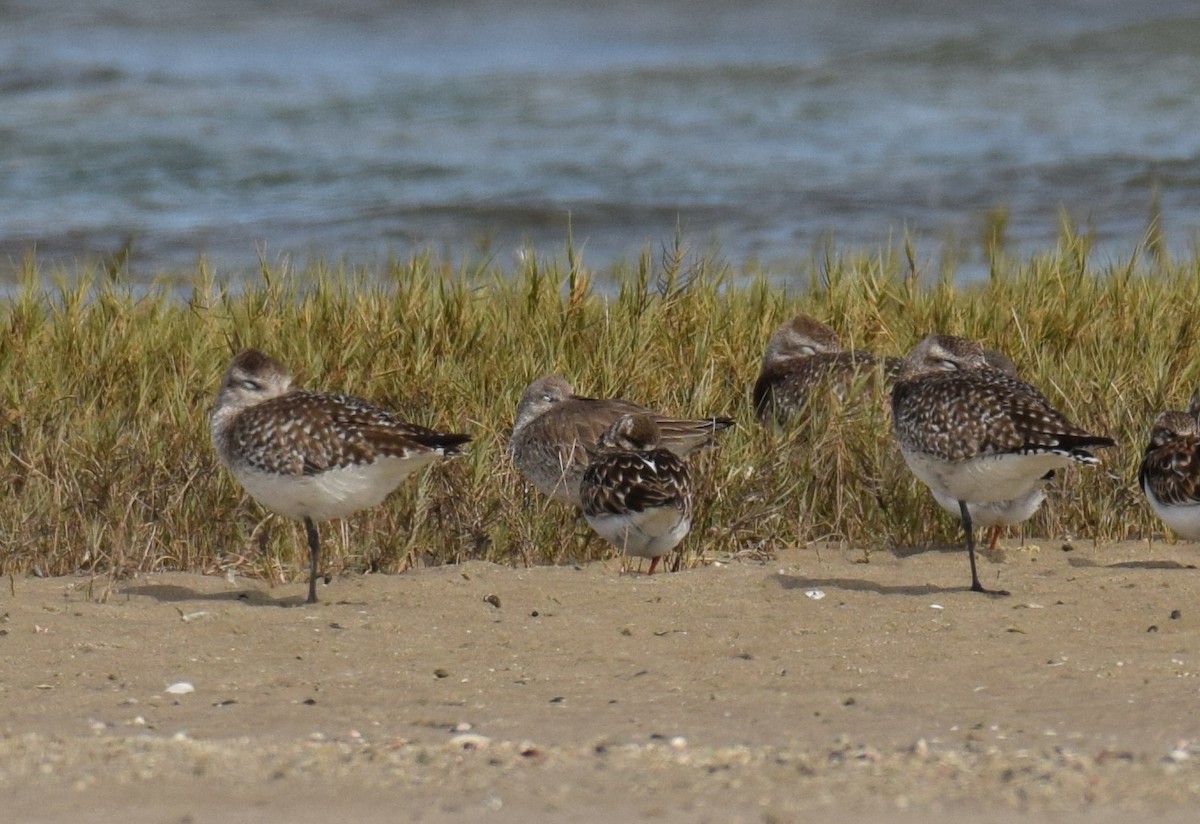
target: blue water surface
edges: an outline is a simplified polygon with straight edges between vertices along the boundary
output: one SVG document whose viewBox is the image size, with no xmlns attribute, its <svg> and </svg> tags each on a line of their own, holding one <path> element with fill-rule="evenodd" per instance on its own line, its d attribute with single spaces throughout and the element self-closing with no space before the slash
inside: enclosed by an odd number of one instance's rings
<svg viewBox="0 0 1200 824">
<path fill-rule="evenodd" d="M 505 264 L 526 243 L 551 253 L 562 250 L 569 223 L 587 264 L 599 268 L 669 243 L 678 228 L 695 248 L 715 249 L 734 262 L 800 260 L 830 241 L 844 248 L 877 248 L 907 232 L 928 250 L 951 241 L 975 255 L 988 210 L 1009 209 L 1009 238 L 1016 250 L 1050 247 L 1064 213 L 1115 254 L 1130 254 L 1144 235 L 1156 197 L 1171 249 L 1193 249 L 1200 225 L 1200 11 L 1195 2 L 900 0 L 716 2 L 596 0 L 588 4 L 524 0 L 414 2 L 242 0 L 0 0 L 0 261 L 16 262 L 33 249 L 46 262 L 103 257 L 129 243 L 136 273 L 186 270 L 202 255 L 228 271 L 252 270 L 260 256 L 370 263 L 427 249 L 456 258 L 490 256 Z"/>
</svg>

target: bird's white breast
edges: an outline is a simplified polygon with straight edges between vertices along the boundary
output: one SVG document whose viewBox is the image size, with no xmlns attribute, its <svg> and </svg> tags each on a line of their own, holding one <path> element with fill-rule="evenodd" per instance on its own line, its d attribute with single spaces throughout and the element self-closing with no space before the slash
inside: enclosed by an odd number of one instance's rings
<svg viewBox="0 0 1200 824">
<path fill-rule="evenodd" d="M 671 507 L 662 507 L 639 512 L 629 512 L 620 514 L 604 513 L 585 516 L 590 526 L 606 540 L 629 555 L 646 558 L 654 558 L 665 554 L 675 547 L 686 535 L 690 528 L 690 521 L 681 510 Z"/>
<path fill-rule="evenodd" d="M 1049 472 L 1069 465 L 1073 461 L 1067 456 L 1051 452 L 1024 454 L 1012 454 L 981 456 L 960 461 L 943 461 L 919 452 L 901 448 L 905 461 L 916 476 L 933 491 L 956 500 L 963 500 L 969 503 L 983 503 L 1024 498 L 1040 485 L 1044 476 Z"/>
<path fill-rule="evenodd" d="M 234 474 L 247 491 L 266 508 L 293 519 L 311 518 L 317 521 L 344 518 L 359 510 L 377 505 L 410 474 L 438 457 L 436 452 L 432 451 L 403 457 L 383 457 L 369 464 L 357 464 L 331 469 L 312 475 L 284 475 L 260 471 L 244 465 L 234 467 Z"/>
<path fill-rule="evenodd" d="M 1189 541 L 1200 540 L 1200 504 L 1166 504 L 1157 499 L 1148 485 L 1143 485 L 1143 490 L 1152 509 L 1163 522 L 1182 538 Z"/>
<path fill-rule="evenodd" d="M 970 503 L 968 507 L 973 525 L 977 527 L 985 527 L 1014 525 L 1031 518 L 1046 497 L 1043 489 L 1039 486 L 1024 497 L 992 502 Z M 961 516 L 957 500 L 931 489 L 932 494 L 939 506 L 956 518 Z"/>
</svg>

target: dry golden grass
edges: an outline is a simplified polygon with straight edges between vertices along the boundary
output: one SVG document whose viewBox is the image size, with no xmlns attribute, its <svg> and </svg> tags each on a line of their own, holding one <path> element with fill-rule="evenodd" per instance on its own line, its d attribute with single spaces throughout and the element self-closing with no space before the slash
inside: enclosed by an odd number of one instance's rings
<svg viewBox="0 0 1200 824">
<path fill-rule="evenodd" d="M 909 475 L 892 443 L 883 389 L 866 390 L 870 403 L 844 410 L 835 402 L 789 433 L 766 432 L 754 424 L 748 397 L 767 338 L 780 323 L 801 309 L 834 325 L 849 346 L 900 355 L 930 331 L 967 335 L 1001 350 L 1076 423 L 1119 439 L 1099 472 L 1067 470 L 1053 486 L 1052 501 L 1031 523 L 1032 535 L 1109 539 L 1146 536 L 1161 530 L 1136 488 L 1136 467 L 1155 412 L 1184 405 L 1200 379 L 1195 302 L 1200 286 L 1200 262 L 1133 253 L 1127 261 L 1096 265 L 1088 261 L 1088 241 L 1065 231 L 1056 250 L 1013 261 L 995 246 L 989 281 L 958 287 L 949 276 L 925 276 L 904 247 L 873 256 L 828 255 L 785 276 L 732 267 L 676 248 L 604 274 L 587 270 L 571 251 L 566 261 L 527 260 L 516 273 L 488 264 L 454 267 L 427 256 L 369 271 L 264 264 L 258 276 L 227 282 L 200 265 L 189 288 L 131 286 L 100 270 L 44 271 L 26 262 L 0 307 L 0 480 L 0 569 L 9 574 L 228 569 L 275 579 L 303 574 L 303 528 L 261 510 L 219 465 L 208 441 L 207 414 L 229 355 L 246 345 L 264 349 L 290 367 L 301 385 L 350 392 L 396 410 L 415 422 L 474 434 L 469 454 L 409 480 L 384 505 L 325 531 L 332 567 L 387 572 L 473 557 L 520 564 L 561 563 L 609 552 L 573 513 L 527 489 L 508 464 L 505 446 L 516 404 L 528 380 L 552 371 L 566 375 L 581 394 L 619 394 L 678 415 L 732 415 L 740 424 L 693 464 L 699 491 L 698 518 L 685 546 L 691 554 L 756 553 L 819 539 L 843 540 L 869 551 L 957 539 L 956 526 Z"/>
</svg>

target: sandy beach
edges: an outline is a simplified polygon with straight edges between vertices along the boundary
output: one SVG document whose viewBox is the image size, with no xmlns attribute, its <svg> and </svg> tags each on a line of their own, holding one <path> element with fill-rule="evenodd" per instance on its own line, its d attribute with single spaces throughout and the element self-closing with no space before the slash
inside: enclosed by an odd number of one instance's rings
<svg viewBox="0 0 1200 824">
<path fill-rule="evenodd" d="M 119 820 L 126 822 L 359 821 L 745 821 L 1127 821 L 1136 814 L 1157 821 L 1192 821 L 1200 807 L 1200 570 L 1195 546 L 1135 543 L 1102 546 L 1012 542 L 982 564 L 983 583 L 1012 591 L 1006 599 L 969 593 L 966 557 L 949 548 L 893 554 L 815 547 L 786 551 L 767 563 L 719 561 L 671 575 L 620 574 L 616 560 L 580 567 L 509 568 L 476 562 L 387 576 L 343 576 L 320 588 L 322 604 L 303 607 L 304 581 L 274 587 L 252 580 L 169 573 L 120 581 L 80 578 L 6 580 L 0 598 L 0 792 L 8 821 Z"/>
</svg>

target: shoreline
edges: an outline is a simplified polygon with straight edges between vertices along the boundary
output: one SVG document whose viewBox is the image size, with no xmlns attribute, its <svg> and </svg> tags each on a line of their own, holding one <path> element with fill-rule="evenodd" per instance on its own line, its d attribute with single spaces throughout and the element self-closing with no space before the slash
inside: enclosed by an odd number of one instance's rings
<svg viewBox="0 0 1200 824">
<path fill-rule="evenodd" d="M 1116 821 L 1138 813 L 1181 822 L 1200 805 L 1200 726 L 1194 714 L 1200 670 L 1191 653 L 1200 639 L 1194 547 L 1129 542 L 1063 552 L 1059 542 L 1029 543 L 984 560 L 984 574 L 1014 591 L 1008 599 L 965 592 L 963 552 L 934 550 L 901 556 L 828 546 L 784 551 L 766 564 L 735 562 L 650 577 L 616 573 L 616 562 L 516 569 L 476 561 L 391 575 L 345 575 L 322 589 L 322 604 L 299 608 L 303 584 L 280 586 L 183 573 L 154 574 L 120 582 L 106 604 L 87 599 L 79 579 L 20 579 L 0 596 L 5 631 L 0 646 L 12 668 L 0 693 L 0 789 L 17 809 L 49 822 L 72 820 L 89 807 L 126 821 L 197 820 L 312 820 L 335 813 L 363 820 L 552 820 L 562 814 L 597 822 L 616 809 L 632 820 L 793 821 L 817 814 L 863 823 L 908 816 L 936 823 L 967 815 L 994 821 Z M 164 692 L 179 681 L 194 685 L 193 693 Z"/>
</svg>

